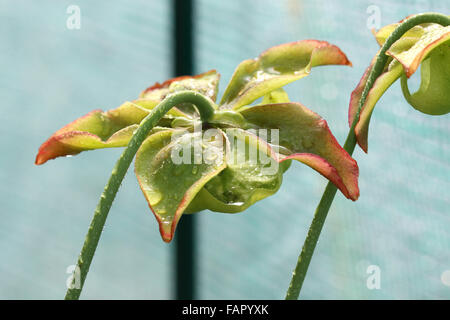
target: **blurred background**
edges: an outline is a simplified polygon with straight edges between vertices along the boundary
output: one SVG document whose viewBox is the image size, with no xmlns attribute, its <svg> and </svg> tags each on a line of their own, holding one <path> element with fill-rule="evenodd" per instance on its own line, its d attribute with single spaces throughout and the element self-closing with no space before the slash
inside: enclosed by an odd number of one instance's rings
<svg viewBox="0 0 450 320">
<path fill-rule="evenodd" d="M 110 1 L 32 1 L 0 0 L 1 123 L 0 133 L 0 299 L 61 299 L 66 292 L 67 267 L 75 263 L 99 196 L 122 149 L 110 149 L 83 153 L 69 159 L 61 158 L 38 167 L 33 164 L 39 145 L 57 129 L 95 108 L 111 109 L 137 97 L 141 90 L 157 81 L 162 81 L 173 76 L 175 53 L 173 49 L 174 17 L 173 1 L 156 0 Z M 353 156 L 359 162 L 361 198 L 354 203 L 337 194 L 314 255 L 301 295 L 305 299 L 450 299 L 450 142 L 450 115 L 432 117 L 417 112 L 406 103 L 397 82 L 380 100 L 370 127 L 368 156 L 357 148 Z M 353 63 L 353 68 L 329 66 L 314 69 L 310 76 L 286 87 L 292 100 L 301 102 L 325 118 L 339 142 L 343 143 L 348 130 L 347 109 L 350 95 L 378 48 L 370 30 L 399 20 L 413 13 L 435 11 L 449 14 L 450 1 L 396 1 L 226 0 L 194 0 L 193 23 L 193 54 L 196 74 L 215 68 L 222 74 L 221 94 L 239 61 L 254 57 L 269 47 L 291 41 L 314 38 L 328 41 L 339 46 Z M 195 297 L 199 299 L 283 299 L 314 211 L 327 181 L 304 165 L 294 163 L 278 193 L 235 215 L 203 212 L 196 215 Z M 134 174 L 130 170 L 114 203 L 82 294 L 83 299 L 174 299 L 174 244 L 162 243 L 156 223 L 140 190 Z M 378 266 L 381 273 L 381 288 L 372 290 L 366 286 L 370 265 Z M 72 4 L 80 7 L 80 29 L 69 29 L 66 23 L 70 15 L 67 10 Z M 420 80 L 413 77 L 411 87 Z"/>
</svg>

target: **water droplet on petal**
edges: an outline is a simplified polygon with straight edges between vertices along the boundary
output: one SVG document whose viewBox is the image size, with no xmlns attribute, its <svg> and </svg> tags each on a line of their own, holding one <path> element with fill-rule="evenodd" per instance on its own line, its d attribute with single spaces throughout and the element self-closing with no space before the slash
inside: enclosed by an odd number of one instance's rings
<svg viewBox="0 0 450 320">
<path fill-rule="evenodd" d="M 155 190 L 147 189 L 146 192 L 147 196 L 149 200 L 150 205 L 153 206 L 157 205 L 161 201 L 163 197 L 161 193 L 160 192 Z"/>
</svg>

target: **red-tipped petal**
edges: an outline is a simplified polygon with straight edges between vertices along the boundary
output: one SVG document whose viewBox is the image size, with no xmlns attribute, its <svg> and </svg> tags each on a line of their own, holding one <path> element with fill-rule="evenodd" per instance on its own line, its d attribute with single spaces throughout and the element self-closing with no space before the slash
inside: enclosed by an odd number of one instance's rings
<svg viewBox="0 0 450 320">
<path fill-rule="evenodd" d="M 265 51 L 257 58 L 243 61 L 236 69 L 229 83 L 221 100 L 221 104 L 220 108 L 229 109 L 238 109 L 275 90 L 282 87 L 287 84 L 307 76 L 310 72 L 312 67 L 323 65 L 346 65 L 351 66 L 351 63 L 343 52 L 336 46 L 325 41 L 311 40 L 303 40 L 273 47 Z"/>
<path fill-rule="evenodd" d="M 298 103 L 278 103 L 280 104 L 260 105 L 256 106 L 240 111 L 246 120 L 262 128 L 266 128 L 279 129 L 279 134 L 280 144 L 293 153 L 287 156 L 300 161 L 310 166 L 329 179 L 340 189 L 345 196 L 353 200 L 357 199 L 359 195 L 358 180 L 358 167 L 356 162 L 339 144 L 331 132 L 325 120 L 315 113 Z"/>
</svg>

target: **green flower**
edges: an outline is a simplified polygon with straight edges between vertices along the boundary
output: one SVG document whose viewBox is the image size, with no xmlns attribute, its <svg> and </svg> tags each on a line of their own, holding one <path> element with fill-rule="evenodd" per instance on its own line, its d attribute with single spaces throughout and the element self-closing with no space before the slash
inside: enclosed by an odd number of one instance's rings
<svg viewBox="0 0 450 320">
<path fill-rule="evenodd" d="M 135 172 L 142 191 L 159 223 L 163 241 L 171 241 L 177 224 L 182 214 L 208 209 L 213 211 L 231 213 L 241 212 L 256 202 L 274 194 L 281 186 L 283 173 L 289 168 L 291 160 L 297 160 L 311 167 L 334 183 L 348 199 L 356 200 L 359 196 L 358 181 L 358 167 L 355 160 L 340 146 L 330 131 L 325 120 L 299 103 L 290 102 L 282 87 L 309 74 L 312 67 L 331 64 L 351 65 L 344 53 L 335 46 L 323 41 L 305 40 L 276 46 L 264 52 L 257 58 L 243 61 L 236 69 L 220 102 L 216 104 L 219 76 L 214 70 L 192 77 L 178 77 L 153 86 L 143 91 L 138 99 L 106 112 L 95 110 L 64 127 L 55 133 L 40 147 L 35 164 L 43 164 L 48 160 L 61 156 L 72 155 L 88 150 L 115 147 L 125 147 L 142 120 L 162 101 L 186 90 L 194 91 L 206 97 L 215 113 L 209 121 L 202 121 L 195 106 L 190 103 L 182 103 L 171 109 L 152 130 L 137 152 L 135 163 Z M 263 98 L 260 103 L 251 105 L 259 98 Z"/>
<path fill-rule="evenodd" d="M 450 113 L 450 26 L 445 27 L 438 24 L 429 23 L 413 27 L 391 46 L 386 54 L 390 57 L 385 65 L 384 71 L 376 80 L 368 95 L 360 113 L 358 122 L 355 128 L 355 132 L 358 143 L 366 153 L 368 149 L 368 131 L 371 115 L 376 104 L 383 94 L 397 79 L 401 77 L 401 85 L 404 96 L 408 103 L 420 112 L 431 115 L 441 115 Z M 349 110 L 349 122 L 350 127 L 358 110 L 358 105 L 362 92 L 367 81 L 369 72 L 375 62 L 377 56 L 375 56 L 356 88 L 352 93 Z M 406 81 L 418 68 L 421 64 L 421 83 L 417 92 L 411 94 Z M 375 35 L 377 41 L 381 46 L 400 23 L 396 23 L 381 28 Z"/>
</svg>

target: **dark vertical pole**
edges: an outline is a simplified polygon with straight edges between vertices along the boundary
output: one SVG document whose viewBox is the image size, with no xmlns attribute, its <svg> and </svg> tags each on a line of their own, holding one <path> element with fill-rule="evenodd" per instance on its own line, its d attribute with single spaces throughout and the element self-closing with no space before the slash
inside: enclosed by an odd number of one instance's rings
<svg viewBox="0 0 450 320">
<path fill-rule="evenodd" d="M 195 215 L 184 215 L 181 219 L 176 231 L 175 236 L 175 294 L 176 299 L 195 299 L 195 242 L 196 238 L 195 221 Z M 194 71 L 193 42 L 193 0 L 173 0 L 173 24 L 174 28 L 173 39 L 174 70 L 175 76 L 188 75 L 192 75 Z"/>
</svg>

